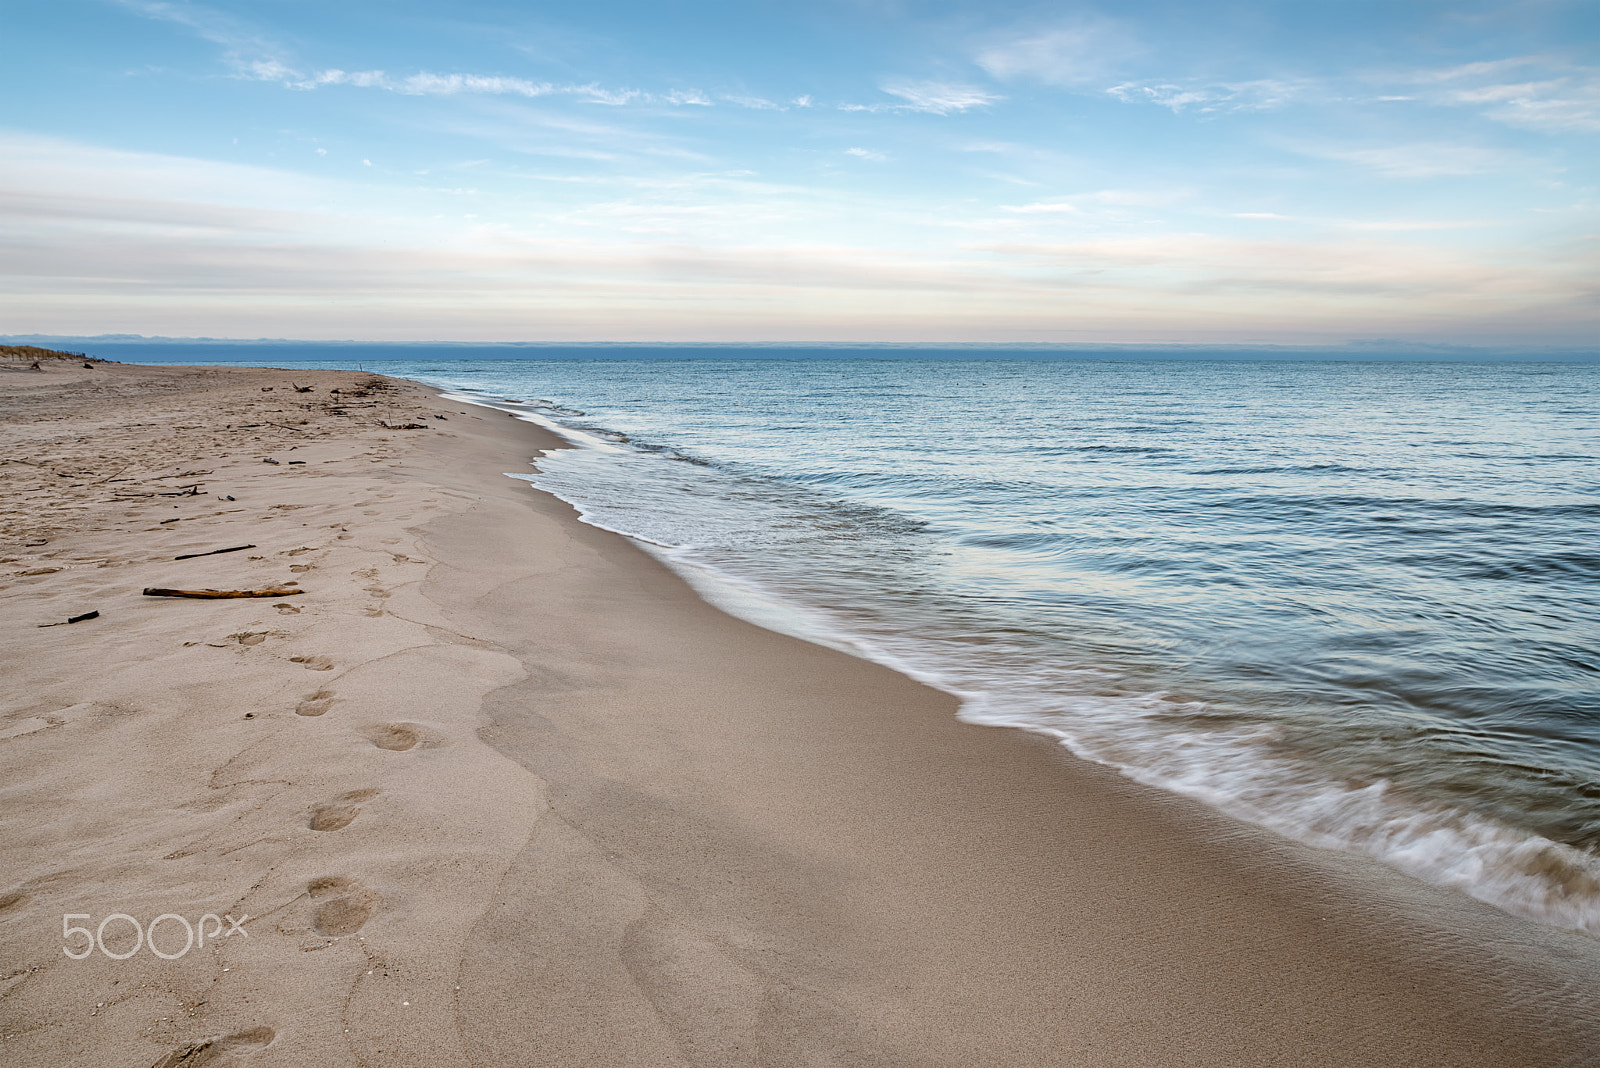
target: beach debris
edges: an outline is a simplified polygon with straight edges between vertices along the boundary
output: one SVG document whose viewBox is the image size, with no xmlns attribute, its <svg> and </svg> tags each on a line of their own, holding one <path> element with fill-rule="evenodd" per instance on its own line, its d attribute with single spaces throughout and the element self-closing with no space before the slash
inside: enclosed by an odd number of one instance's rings
<svg viewBox="0 0 1600 1068">
<path fill-rule="evenodd" d="M 391 430 L 425 429 L 427 425 L 418 423 L 390 424 L 380 420 L 380 424 L 383 428 Z"/>
<path fill-rule="evenodd" d="M 121 492 L 114 494 L 114 499 L 122 499 L 160 497 L 199 496 L 202 483 L 197 483 L 169 492 L 137 493 L 127 493 Z"/>
<path fill-rule="evenodd" d="M 235 552 L 257 547 L 253 544 L 247 544 L 233 547 L 219 549 L 201 553 L 187 554 L 181 555 L 174 558 L 177 561 L 215 555 Z"/>
<path fill-rule="evenodd" d="M 72 624 L 96 618 L 98 618 L 100 614 L 97 609 L 92 611 L 71 617 L 63 621 L 38 625 L 41 627 L 49 627 Z"/>
<path fill-rule="evenodd" d="M 291 383 L 296 393 L 308 393 L 313 391 L 314 387 L 309 386 L 305 387 L 301 387 L 291 381 Z"/>
<path fill-rule="evenodd" d="M 262 462 L 275 465 L 278 465 L 280 462 L 274 459 L 269 457 L 265 458 L 264 457 Z"/>
<path fill-rule="evenodd" d="M 177 597 L 212 599 L 292 596 L 306 592 L 300 589 L 284 588 L 273 588 L 254 590 L 183 590 L 151 587 L 143 589 L 142 593 L 146 596 Z"/>
<path fill-rule="evenodd" d="M 448 418 L 442 414 L 434 414 L 433 418 L 441 420 L 445 420 Z"/>
</svg>

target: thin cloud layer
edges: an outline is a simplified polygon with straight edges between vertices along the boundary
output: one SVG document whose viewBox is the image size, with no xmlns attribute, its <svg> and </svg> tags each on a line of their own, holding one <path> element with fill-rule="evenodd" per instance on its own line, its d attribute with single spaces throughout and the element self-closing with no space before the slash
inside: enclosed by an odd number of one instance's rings
<svg viewBox="0 0 1600 1068">
<path fill-rule="evenodd" d="M 1107 77 L 1142 51 L 1127 28 L 1105 17 L 1081 17 L 1065 24 L 1010 36 L 980 49 L 975 56 L 976 65 L 998 80 L 1027 79 L 1050 85 L 1075 86 L 1093 83 Z"/>
</svg>

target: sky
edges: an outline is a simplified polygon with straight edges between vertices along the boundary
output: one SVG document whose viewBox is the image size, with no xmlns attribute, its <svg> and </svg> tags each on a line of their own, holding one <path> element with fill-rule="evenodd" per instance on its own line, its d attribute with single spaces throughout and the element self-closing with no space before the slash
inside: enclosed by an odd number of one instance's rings
<svg viewBox="0 0 1600 1068">
<path fill-rule="evenodd" d="M 576 3 L 386 0 L 0 0 L 0 37 L 7 59 L 0 108 L 0 333 L 411 341 L 789 341 L 1461 344 L 1525 349 L 1598 347 L 1600 6 L 1588 1 L 1123 0 L 1117 4 L 812 0 L 808 3 L 594 0 Z"/>
</svg>

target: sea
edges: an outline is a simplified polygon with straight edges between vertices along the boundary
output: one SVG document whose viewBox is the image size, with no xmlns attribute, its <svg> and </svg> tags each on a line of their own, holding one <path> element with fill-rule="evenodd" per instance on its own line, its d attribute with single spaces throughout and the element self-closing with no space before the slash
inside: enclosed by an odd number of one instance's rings
<svg viewBox="0 0 1600 1068">
<path fill-rule="evenodd" d="M 880 662 L 957 696 L 963 720 L 1045 734 L 1083 758 L 1311 845 L 1360 853 L 1522 916 L 1600 937 L 1600 363 L 1077 357 L 1007 351 L 808 351 L 787 359 L 726 349 L 576 350 L 557 358 L 507 358 L 500 350 L 314 349 L 266 353 L 243 345 L 233 352 L 107 351 L 118 360 L 360 368 L 426 382 L 462 402 L 497 406 L 562 433 L 572 445 L 508 473 L 573 504 L 586 522 L 635 538 L 718 606 L 754 622 Z"/>
</svg>

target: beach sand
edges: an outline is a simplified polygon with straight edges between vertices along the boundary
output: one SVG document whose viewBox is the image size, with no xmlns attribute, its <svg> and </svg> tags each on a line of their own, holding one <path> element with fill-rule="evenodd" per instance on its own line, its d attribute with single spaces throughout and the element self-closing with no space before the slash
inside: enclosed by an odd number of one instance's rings
<svg viewBox="0 0 1600 1068">
<path fill-rule="evenodd" d="M 505 474 L 526 472 L 553 435 L 504 414 L 440 399 L 425 387 L 353 372 L 47 365 L 0 371 L 0 1064 L 453 1066 L 844 1065 L 1317 1066 L 1600 1065 L 1600 942 L 1505 915 L 1362 858 L 1311 850 L 1074 759 L 1047 739 L 958 723 L 953 699 L 866 661 L 741 623 L 701 600 L 628 540 L 579 523 L 568 506 Z M 183 921 L 126 957 L 68 957 L 110 915 L 183 917 L 206 943 L 182 954 Z M 141 596 L 142 588 L 287 589 L 303 593 L 224 601 Z M 133 948 L 133 924 L 113 919 L 102 929 L 105 951 Z"/>
</svg>

